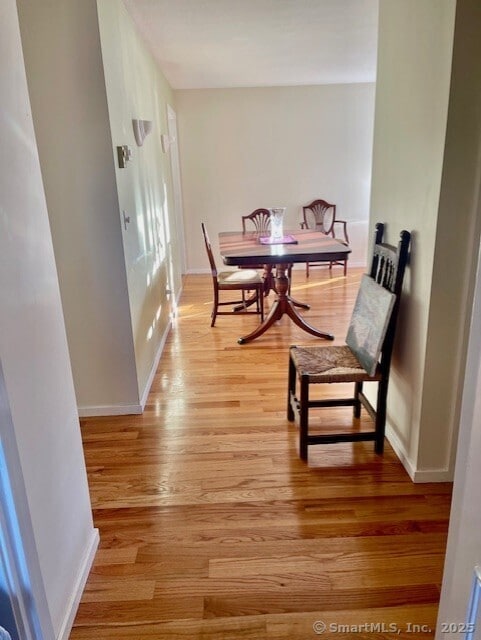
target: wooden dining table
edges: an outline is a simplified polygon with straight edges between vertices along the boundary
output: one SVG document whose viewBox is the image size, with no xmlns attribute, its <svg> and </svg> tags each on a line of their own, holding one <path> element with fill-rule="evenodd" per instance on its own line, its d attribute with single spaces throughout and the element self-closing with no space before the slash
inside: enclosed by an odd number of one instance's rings
<svg viewBox="0 0 481 640">
<path fill-rule="evenodd" d="M 351 250 L 349 246 L 336 239 L 317 231 L 309 230 L 287 231 L 284 238 L 290 242 L 263 245 L 262 234 L 254 232 L 219 232 L 219 248 L 224 264 L 232 266 L 247 267 L 260 264 L 265 265 L 266 274 L 275 267 L 275 282 L 276 298 L 266 318 L 252 332 L 238 339 L 239 344 L 244 344 L 259 337 L 284 315 L 288 316 L 298 327 L 317 337 L 333 340 L 335 336 L 311 326 L 297 311 L 296 306 L 310 308 L 289 296 L 289 265 L 297 263 L 346 260 Z"/>
</svg>

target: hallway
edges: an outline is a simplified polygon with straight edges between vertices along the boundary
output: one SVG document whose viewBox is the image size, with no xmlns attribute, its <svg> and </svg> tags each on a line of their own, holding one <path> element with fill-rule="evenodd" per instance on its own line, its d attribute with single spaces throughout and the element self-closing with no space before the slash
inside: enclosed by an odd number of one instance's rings
<svg viewBox="0 0 481 640">
<path fill-rule="evenodd" d="M 143 639 L 304 640 L 320 636 L 323 622 L 328 628 L 323 637 L 353 638 L 352 625 L 375 625 L 356 630 L 355 638 L 433 638 L 444 558 L 451 489 L 451 484 L 413 484 L 387 442 L 384 457 L 374 456 L 372 443 L 340 444 L 310 448 L 309 467 L 297 458 L 297 429 L 285 419 L 288 345 L 319 343 L 284 319 L 258 340 L 240 347 L 236 339 L 254 328 L 257 317 L 220 317 L 212 330 L 209 321 L 212 286 L 208 275 L 186 276 L 178 319 L 170 334 L 143 415 L 82 419 L 81 423 L 95 524 L 100 530 L 100 547 L 74 623 L 71 640 Z M 294 272 L 293 296 L 312 305 L 305 315 L 312 325 L 335 333 L 337 343 L 343 342 L 362 271 L 351 267 L 345 279 L 340 268 L 316 268 L 307 281 L 302 268 Z M 325 409 L 322 414 L 323 429 L 353 424 L 351 409 Z M 413 625 L 420 625 L 420 634 L 412 634 Z"/>
</svg>

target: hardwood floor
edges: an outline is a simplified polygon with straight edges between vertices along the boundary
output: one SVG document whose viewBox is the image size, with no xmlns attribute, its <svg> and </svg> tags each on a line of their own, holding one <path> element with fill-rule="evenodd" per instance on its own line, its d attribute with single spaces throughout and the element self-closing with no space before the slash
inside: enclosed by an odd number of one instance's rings
<svg viewBox="0 0 481 640">
<path fill-rule="evenodd" d="M 139 639 L 306 640 L 310 638 L 433 638 L 442 575 L 451 492 L 451 484 L 413 484 L 387 442 L 384 457 L 375 456 L 372 443 L 340 444 L 310 447 L 308 466 L 297 457 L 297 428 L 286 421 L 287 355 L 288 345 L 321 343 L 284 319 L 256 341 L 240 346 L 235 340 L 255 327 L 257 316 L 219 316 L 215 328 L 210 328 L 212 285 L 208 276 L 187 276 L 178 319 L 168 341 L 143 415 L 81 420 L 95 524 L 100 530 L 101 544 L 74 623 L 70 640 Z M 302 312 L 314 326 L 334 332 L 337 342 L 343 343 L 362 270 L 350 268 L 345 279 L 340 268 L 313 270 L 307 282 L 302 269 L 294 272 L 293 297 L 311 303 L 311 310 Z M 322 410 L 323 429 L 353 424 L 351 408 Z"/>
</svg>

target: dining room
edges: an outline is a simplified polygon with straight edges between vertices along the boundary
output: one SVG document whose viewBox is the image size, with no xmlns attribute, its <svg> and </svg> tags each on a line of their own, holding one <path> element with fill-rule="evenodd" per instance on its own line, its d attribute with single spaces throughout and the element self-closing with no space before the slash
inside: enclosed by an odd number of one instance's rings
<svg viewBox="0 0 481 640">
<path fill-rule="evenodd" d="M 183 626 L 164 627 L 165 634 L 190 633 L 192 616 L 215 621 L 206 633 L 239 637 L 232 610 L 245 616 L 266 591 L 250 591 L 239 604 L 218 600 L 232 568 L 237 588 L 264 563 L 261 556 L 248 562 L 197 556 L 199 538 L 185 539 L 189 566 L 175 563 L 175 552 L 149 518 L 166 517 L 162 524 L 169 536 L 183 538 L 172 522 L 179 518 L 186 529 L 194 525 L 181 506 L 208 503 L 200 512 L 200 529 L 213 520 L 217 493 L 227 467 L 235 467 L 241 489 L 226 520 L 238 519 L 237 506 L 252 519 L 279 506 L 276 498 L 305 485 L 315 501 L 301 506 L 308 518 L 290 525 L 310 533 L 320 525 L 308 520 L 320 508 L 327 526 L 333 502 L 317 503 L 324 486 L 315 464 L 330 465 L 335 448 L 327 448 L 326 458 L 313 456 L 313 470 L 297 461 L 292 428 L 285 422 L 282 356 L 288 341 L 313 340 L 285 318 L 247 345 L 236 340 L 256 328 L 255 317 L 221 318 L 215 328 L 208 326 L 212 293 L 199 221 L 206 220 L 216 241 L 219 232 L 240 230 L 241 216 L 260 206 L 287 206 L 287 228 L 300 229 L 302 206 L 317 196 L 336 202 L 340 216 L 348 221 L 351 251 L 346 275 L 320 268 L 306 279 L 302 264 L 293 270 L 293 294 L 310 303 L 305 319 L 342 337 L 367 258 L 374 222 L 385 221 L 391 243 L 403 227 L 412 231 L 413 240 L 389 398 L 387 451 L 383 459 L 361 455 L 352 483 L 358 490 L 368 473 L 373 489 L 416 494 L 409 524 L 390 521 L 382 532 L 390 534 L 406 525 L 426 534 L 426 560 L 438 579 L 439 542 L 445 533 L 447 500 L 443 487 L 453 477 L 479 228 L 474 193 L 476 185 L 476 141 L 459 122 L 476 124 L 476 114 L 463 112 L 475 89 L 465 79 L 478 58 L 452 46 L 464 40 L 454 28 L 455 4 L 380 3 L 377 85 L 370 81 L 278 86 L 183 88 L 170 86 L 126 10 L 130 2 L 71 3 L 61 12 L 21 0 L 18 4 L 29 89 L 53 236 L 70 352 L 97 522 L 105 541 L 81 610 L 86 617 L 74 629 L 78 637 L 135 633 L 140 625 L 168 621 L 161 610 L 178 604 Z M 255 456 L 252 446 L 267 447 L 283 438 L 281 460 L 292 484 L 279 490 L 270 476 L 260 479 L 269 501 L 252 511 L 242 501 L 262 467 L 273 469 L 276 461 Z M 434 616 L 435 585 L 414 572 L 408 591 L 389 585 L 385 612 L 412 595 L 418 623 Z M 189 569 L 192 576 L 213 577 L 212 590 L 207 598 L 177 597 L 186 585 L 178 577 Z M 241 428 L 253 441 L 240 443 L 239 466 L 232 464 L 228 428 L 242 404 Z M 188 468 L 189 441 L 185 428 L 198 423 L 205 459 Z M 296 619 L 263 618 L 272 637 L 295 637 Z M 176 147 L 181 159 L 182 209 L 176 201 L 171 157 Z M 152 118 L 152 131 L 140 145 L 134 136 L 132 119 Z M 87 56 L 67 55 L 62 32 L 75 32 Z M 375 575 L 362 574 L 373 589 L 361 605 L 365 613 L 380 597 Z M 469 32 L 470 12 L 465 3 L 457 3 L 456 28 Z M 73 148 L 90 160 L 74 173 L 64 171 Z M 63 78 L 66 89 L 62 101 L 45 99 L 46 88 Z M 133 579 L 154 557 L 160 579 Z M 346 477 L 341 456 L 334 472 L 331 499 Z M 170 104 L 175 106 L 179 138 L 167 135 Z M 210 478 L 211 453 L 226 446 L 216 465 L 218 480 Z M 346 588 L 347 576 L 331 575 L 324 586 Z M 455 205 L 460 226 L 474 232 L 452 234 L 452 212 Z M 259 622 L 245 619 L 252 627 L 243 636 L 261 638 Z M 181 268 L 180 220 L 185 232 L 185 271 Z M 300 638 L 313 628 L 309 616 L 298 627 Z M 297 585 L 312 614 L 315 605 L 298 581 Z M 276 595 L 284 588 L 283 574 L 274 574 Z M 133 519 L 146 528 L 129 537 Z M 278 512 L 298 509 L 289 497 Z M 367 512 L 356 513 L 360 523 L 373 514 L 367 501 Z M 248 534 L 242 527 L 234 532 L 236 544 Z M 384 507 L 388 512 L 396 497 L 387 494 Z M 129 461 L 122 470 L 115 467 L 115 457 Z M 355 511 L 359 496 L 342 508 Z M 118 577 L 131 571 L 127 588 Z M 147 466 L 137 466 L 132 455 L 145 459 Z M 153 535 L 143 546 L 141 540 L 150 527 Z M 219 411 L 219 425 L 214 429 L 211 418 Z M 160 586 L 165 578 L 173 598 Z M 119 449 L 110 448 L 113 433 Z M 280 569 L 271 564 L 265 576 Z M 456 270 L 447 257 L 456 256 Z M 152 510 L 143 518 L 142 505 Z M 171 424 L 173 441 L 166 442 Z M 356 540 L 348 548 L 356 554 Z"/>
</svg>

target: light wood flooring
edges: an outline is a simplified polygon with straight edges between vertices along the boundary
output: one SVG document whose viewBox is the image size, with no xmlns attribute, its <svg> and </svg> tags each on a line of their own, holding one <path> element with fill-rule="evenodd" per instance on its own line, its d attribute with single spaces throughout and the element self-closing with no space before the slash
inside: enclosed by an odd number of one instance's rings
<svg viewBox="0 0 481 640">
<path fill-rule="evenodd" d="M 143 415 L 84 419 L 81 424 L 96 528 L 100 530 L 101 544 L 70 635 L 71 640 L 169 639 L 278 640 L 397 638 L 433 638 L 443 565 L 450 504 L 451 484 L 413 484 L 387 442 L 384 457 L 375 456 L 372 443 L 339 444 L 311 447 L 308 466 L 297 457 L 297 428 L 286 420 L 287 352 L 289 344 L 318 344 L 322 342 L 297 329 L 286 317 L 255 342 L 240 346 L 235 340 L 255 327 L 257 316 L 220 316 L 210 329 L 211 280 L 208 276 L 186 276 L 177 322 L 169 337 Z M 347 278 L 335 267 L 330 278 L 328 268 L 313 269 L 307 282 L 302 269 L 295 271 L 292 295 L 311 304 L 311 310 L 302 312 L 311 324 L 335 334 L 337 343 L 343 342 L 362 271 L 350 267 Z M 322 428 L 353 424 L 351 408 L 322 409 Z"/>
</svg>

